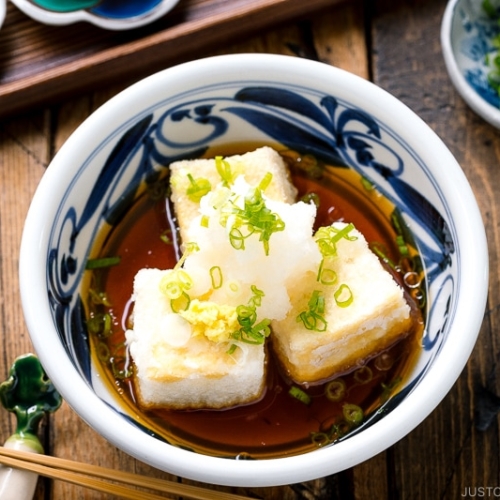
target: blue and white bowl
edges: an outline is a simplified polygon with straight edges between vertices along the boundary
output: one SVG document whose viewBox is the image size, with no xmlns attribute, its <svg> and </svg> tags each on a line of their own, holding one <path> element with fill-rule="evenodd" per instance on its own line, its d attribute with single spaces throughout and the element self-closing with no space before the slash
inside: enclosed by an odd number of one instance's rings
<svg viewBox="0 0 500 500">
<path fill-rule="evenodd" d="M 73 134 L 56 155 L 37 189 L 25 224 L 20 259 L 21 296 L 28 328 L 37 353 L 52 382 L 77 413 L 113 444 L 141 460 L 176 475 L 216 484 L 266 486 L 299 482 L 329 475 L 364 461 L 395 443 L 425 419 L 452 387 L 470 356 L 483 318 L 488 282 L 488 258 L 484 228 L 477 204 L 461 168 L 443 143 L 422 120 L 395 98 L 368 81 L 326 64 L 285 56 L 240 53 L 195 61 L 162 71 L 128 88 L 98 109 Z M 199 156 L 209 146 L 242 143 L 275 142 L 356 170 L 376 185 L 402 212 L 416 239 L 426 269 L 428 290 L 428 318 L 421 355 L 405 386 L 348 439 L 301 455 L 262 460 L 234 460 L 204 455 L 176 447 L 154 436 L 99 382 L 82 325 L 80 288 L 85 262 L 99 228 L 136 191 L 141 181 L 176 158 Z"/>
<path fill-rule="evenodd" d="M 492 61 L 499 53 L 499 49 L 493 42 L 494 38 L 500 34 L 500 3 L 493 0 L 492 4 L 499 5 L 498 16 L 491 17 L 487 14 L 482 5 L 482 0 L 451 0 L 447 5 L 441 25 L 441 40 L 442 50 L 446 67 L 452 82 L 459 93 L 472 110 L 493 126 L 500 129 L 500 94 L 489 83 L 488 76 L 492 69 Z"/>
<path fill-rule="evenodd" d="M 87 22 L 99 27 L 110 30 L 126 30 L 141 27 L 158 19 L 173 9 L 179 0 L 122 0 L 118 2 L 114 0 L 11 0 L 20 10 L 33 19 L 39 22 L 50 25 L 67 25 L 82 21 Z"/>
</svg>

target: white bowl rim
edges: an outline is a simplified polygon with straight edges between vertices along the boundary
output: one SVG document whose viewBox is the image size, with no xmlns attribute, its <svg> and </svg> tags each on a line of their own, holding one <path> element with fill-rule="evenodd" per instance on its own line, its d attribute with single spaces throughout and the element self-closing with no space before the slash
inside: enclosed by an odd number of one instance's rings
<svg viewBox="0 0 500 500">
<path fill-rule="evenodd" d="M 488 283 L 488 255 L 483 223 L 470 187 L 459 165 L 446 147 L 433 131 L 407 107 L 387 92 L 371 83 L 337 68 L 320 63 L 286 56 L 265 54 L 235 54 L 207 58 L 182 64 L 162 71 L 135 84 L 110 100 L 83 122 L 57 153 L 42 179 L 30 207 L 22 239 L 20 259 L 20 280 L 23 309 L 36 352 L 50 377 L 63 396 L 79 415 L 110 442 L 138 459 L 176 475 L 215 484 L 238 486 L 270 486 L 310 480 L 349 468 L 388 448 L 406 435 L 431 413 L 452 387 L 466 363 L 474 346 L 483 317 Z M 308 74 L 319 72 L 347 81 L 356 88 L 369 89 L 381 110 L 386 106 L 397 110 L 397 120 L 410 119 L 416 136 L 426 143 L 426 148 L 439 163 L 448 165 L 448 169 L 435 173 L 447 193 L 460 192 L 460 200 L 456 200 L 453 211 L 463 219 L 474 238 L 460 242 L 464 256 L 460 262 L 465 281 L 477 283 L 477 287 L 467 286 L 461 288 L 460 305 L 457 309 L 456 334 L 459 341 L 446 343 L 437 356 L 439 364 L 434 364 L 406 400 L 414 403 L 400 405 L 373 426 L 343 442 L 303 455 L 266 460 L 244 461 L 224 459 L 202 455 L 166 445 L 130 426 L 96 397 L 82 379 L 73 380 L 67 374 L 76 371 L 60 343 L 47 341 L 47 331 L 40 335 L 39 324 L 53 324 L 48 304 L 33 304 L 28 300 L 30 288 L 46 289 L 44 266 L 49 228 L 42 215 L 41 208 L 53 204 L 53 187 L 70 174 L 65 173 L 65 162 L 86 138 L 96 136 L 99 130 L 106 130 L 129 112 L 121 102 L 133 97 L 141 103 L 155 92 L 143 92 L 144 87 L 162 86 L 165 78 L 178 78 L 217 68 L 220 73 L 243 65 L 250 70 L 266 63 L 269 67 L 286 66 L 293 59 L 293 66 Z M 57 368 L 47 361 L 55 356 L 59 361 Z M 473 303 L 478 305 L 472 313 L 468 311 L 466 305 Z M 123 443 L 124 428 L 127 434 L 128 443 Z M 478 256 L 477 260 L 467 261 L 470 255 Z M 50 335 L 58 339 L 54 328 Z M 91 408 L 86 400 L 92 401 Z"/>
<path fill-rule="evenodd" d="M 7 0 L 0 0 L 0 28 L 1 28 L 5 19 L 7 7 Z"/>
<path fill-rule="evenodd" d="M 493 126 L 500 129 L 500 110 L 486 101 L 472 89 L 460 70 L 455 57 L 451 37 L 453 19 L 459 4 L 462 0 L 450 0 L 447 5 L 442 19 L 440 36 L 443 56 L 448 73 L 453 84 L 458 92 L 472 110 Z"/>
</svg>

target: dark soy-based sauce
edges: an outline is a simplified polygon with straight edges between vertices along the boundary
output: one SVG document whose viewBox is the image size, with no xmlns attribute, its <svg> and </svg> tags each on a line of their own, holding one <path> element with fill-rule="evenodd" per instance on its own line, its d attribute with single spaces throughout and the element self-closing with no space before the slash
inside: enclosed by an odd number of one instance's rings
<svg viewBox="0 0 500 500">
<path fill-rule="evenodd" d="M 290 383 L 282 376 L 269 348 L 267 368 L 267 389 L 262 399 L 256 403 L 225 410 L 172 411 L 168 410 L 145 411 L 136 404 L 132 377 L 116 377 L 118 364 L 125 369 L 131 365 L 123 347 L 124 333 L 128 320 L 134 276 L 142 268 L 172 269 L 176 261 L 175 246 L 164 241 L 161 236 L 172 237 L 171 230 L 172 217 L 162 196 L 152 196 L 146 191 L 112 232 L 107 235 L 98 255 L 119 255 L 122 261 L 119 265 L 94 274 L 89 284 L 104 291 L 112 305 L 106 309 L 113 317 L 113 333 L 104 340 L 114 363 L 102 362 L 102 356 L 95 355 L 95 361 L 101 366 L 103 375 L 115 388 L 136 419 L 170 442 L 200 452 L 220 456 L 244 458 L 268 458 L 296 454 L 337 441 L 354 427 L 345 422 L 342 406 L 347 403 L 359 406 L 366 417 L 382 405 L 404 380 L 418 357 L 423 320 L 414 300 L 415 327 L 407 337 L 376 357 L 368 361 L 358 370 L 341 376 L 346 388 L 345 396 L 339 401 L 332 401 L 325 396 L 326 383 L 304 389 L 311 398 L 310 404 L 305 404 L 289 395 Z M 337 220 L 352 222 L 365 236 L 368 242 L 382 244 L 393 261 L 398 261 L 395 231 L 389 218 L 394 207 L 376 191 L 364 188 L 357 173 L 345 168 L 325 167 L 318 171 L 315 165 L 311 170 L 304 158 L 289 152 L 283 152 L 293 172 L 292 179 L 299 191 L 299 197 L 315 193 L 319 198 L 317 226 L 328 225 Z M 102 340 L 93 339 L 94 353 L 102 351 Z M 403 283 L 401 274 L 393 273 L 398 281 Z"/>
</svg>

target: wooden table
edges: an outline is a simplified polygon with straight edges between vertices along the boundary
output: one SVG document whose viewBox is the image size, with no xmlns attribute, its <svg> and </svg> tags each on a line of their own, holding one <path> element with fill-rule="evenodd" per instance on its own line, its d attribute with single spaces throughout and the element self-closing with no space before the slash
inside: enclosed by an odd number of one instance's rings
<svg viewBox="0 0 500 500">
<path fill-rule="evenodd" d="M 478 342 L 464 371 L 448 395 L 424 422 L 400 442 L 366 462 L 338 474 L 305 483 L 272 488 L 218 488 L 259 499 L 453 499 L 477 496 L 500 496 L 500 425 L 494 411 L 491 425 L 480 431 L 475 424 L 480 390 L 485 388 L 491 395 L 500 394 L 500 378 L 496 377 L 497 363 L 500 358 L 500 337 L 496 334 L 500 313 L 496 297 L 500 296 L 499 252 L 500 238 L 500 133 L 477 117 L 464 103 L 451 85 L 444 67 L 439 38 L 440 23 L 447 0 L 346 0 L 308 15 L 261 31 L 240 41 L 233 36 L 230 44 L 220 42 L 208 51 L 201 47 L 180 59 L 186 60 L 217 53 L 248 52 L 272 52 L 317 59 L 329 64 L 339 66 L 373 81 L 399 98 L 423 118 L 447 144 L 463 168 L 478 199 L 490 244 L 490 298 Z M 131 82 L 131 78 L 117 86 L 103 85 L 97 90 L 89 90 L 50 107 L 34 108 L 22 115 L 4 118 L 0 124 L 0 376 L 5 377 L 14 358 L 32 349 L 23 318 L 18 290 L 18 258 L 22 227 L 31 198 L 51 158 L 74 129 L 99 105 Z M 67 405 L 44 421 L 41 432 L 47 451 L 53 455 L 155 476 L 171 477 L 129 457 L 109 444 L 85 424 Z M 40 480 L 35 499 L 103 499 L 104 495 L 56 481 Z M 3 410 L 0 414 L 0 440 L 13 433 L 14 420 Z"/>
</svg>

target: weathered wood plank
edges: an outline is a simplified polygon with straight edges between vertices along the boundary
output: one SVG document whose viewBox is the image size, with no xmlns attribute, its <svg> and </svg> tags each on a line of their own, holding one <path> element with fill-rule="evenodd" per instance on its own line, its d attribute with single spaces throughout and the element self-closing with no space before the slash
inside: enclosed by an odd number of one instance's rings
<svg viewBox="0 0 500 500">
<path fill-rule="evenodd" d="M 5 24 L 0 33 L 0 46 L 4 47 L 0 55 L 0 116 L 4 116 L 51 102 L 60 101 L 65 97 L 96 88 L 100 85 L 115 83 L 126 78 L 137 78 L 164 67 L 176 60 L 189 57 L 197 57 L 200 51 L 233 41 L 279 23 L 299 18 L 307 13 L 335 4 L 344 0 L 309 0 L 303 3 L 292 0 L 232 0 L 228 2 L 213 0 L 183 0 L 165 17 L 143 28 L 121 32 L 106 31 L 85 23 L 79 23 L 68 26 L 45 26 L 30 19 L 10 5 Z"/>
<path fill-rule="evenodd" d="M 33 350 L 22 312 L 19 289 L 18 267 L 19 261 L 19 249 L 24 221 L 32 196 L 49 160 L 48 138 L 49 134 L 48 113 L 40 113 L 31 117 L 29 121 L 15 120 L 0 127 L 0 354 L 0 381 L 4 381 L 15 358 Z M 0 442 L 3 443 L 15 430 L 16 422 L 14 418 L 0 407 Z M 41 483 L 36 491 L 43 496 L 45 484 Z M 44 427 L 40 433 L 43 442 Z"/>
</svg>

